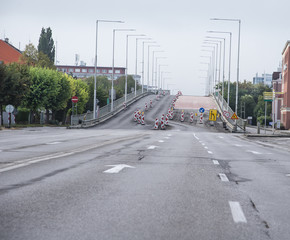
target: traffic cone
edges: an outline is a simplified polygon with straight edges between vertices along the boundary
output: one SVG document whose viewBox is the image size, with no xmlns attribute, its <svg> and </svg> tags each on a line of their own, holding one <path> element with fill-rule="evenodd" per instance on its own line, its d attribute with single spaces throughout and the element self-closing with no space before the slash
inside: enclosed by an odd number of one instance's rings
<svg viewBox="0 0 290 240">
<path fill-rule="evenodd" d="M 154 129 L 157 130 L 158 130 L 159 122 L 158 118 L 156 118 L 155 121 Z"/>
</svg>

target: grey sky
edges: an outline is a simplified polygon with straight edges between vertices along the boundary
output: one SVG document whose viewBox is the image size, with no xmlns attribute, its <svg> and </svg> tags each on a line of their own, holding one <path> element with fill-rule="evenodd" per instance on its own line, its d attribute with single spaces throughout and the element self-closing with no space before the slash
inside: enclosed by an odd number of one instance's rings
<svg viewBox="0 0 290 240">
<path fill-rule="evenodd" d="M 236 61 L 238 24 L 234 22 L 218 22 L 208 20 L 213 17 L 226 18 L 238 18 L 242 20 L 241 37 L 241 48 L 240 79 L 252 81 L 252 77 L 258 72 L 272 73 L 278 67 L 281 60 L 281 53 L 285 43 L 290 38 L 289 27 L 289 16 L 290 2 L 286 0 L 264 1 L 207 0 L 203 1 L 184 0 L 176 1 L 154 0 L 142 1 L 122 0 L 93 1 L 85 0 L 76 2 L 72 1 L 57 1 L 53 0 L 44 2 L 33 0 L 22 1 L 18 0 L 5 1 L 1 0 L 0 15 L 0 36 L 3 40 L 4 34 L 17 48 L 21 42 L 21 51 L 30 40 L 37 47 L 40 32 L 42 27 L 51 27 L 54 39 L 58 44 L 58 59 L 61 64 L 74 64 L 75 53 L 79 54 L 81 59 L 89 65 L 93 65 L 95 46 L 95 23 L 96 19 L 124 20 L 125 24 L 101 24 L 99 30 L 99 46 L 98 61 L 101 66 L 112 66 L 112 28 L 133 28 L 137 30 L 135 34 L 145 34 L 158 42 L 165 53 L 154 55 L 169 57 L 158 62 L 170 65 L 161 69 L 172 72 L 166 82 L 177 84 L 173 87 L 182 90 L 184 94 L 197 95 L 203 95 L 205 86 L 204 80 L 198 77 L 204 75 L 199 69 L 205 69 L 205 65 L 199 63 L 205 60 L 199 57 L 205 54 L 201 50 L 201 46 L 207 31 L 212 30 L 229 31 L 233 32 L 232 81 L 236 80 Z M 126 33 L 118 32 L 116 40 L 116 66 L 125 66 L 125 43 Z M 129 73 L 135 73 L 135 41 L 131 37 L 130 46 Z M 138 67 L 141 71 L 140 57 Z M 141 46 L 138 53 L 141 57 Z"/>
</svg>

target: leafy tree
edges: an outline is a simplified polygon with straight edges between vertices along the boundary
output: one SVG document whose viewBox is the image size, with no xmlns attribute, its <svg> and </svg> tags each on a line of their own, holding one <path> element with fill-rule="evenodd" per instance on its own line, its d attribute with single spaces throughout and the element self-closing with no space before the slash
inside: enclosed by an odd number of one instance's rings
<svg viewBox="0 0 290 240">
<path fill-rule="evenodd" d="M 0 90 L 1 88 L 0 95 L 0 109 L 1 115 L 3 110 L 3 106 L 6 105 L 11 104 L 16 107 L 20 106 L 22 102 L 24 96 L 28 93 L 30 85 L 29 70 L 27 66 L 16 63 L 9 64 L 11 65 L 6 65 L 0 64 Z"/>
<path fill-rule="evenodd" d="M 41 52 L 38 52 L 34 45 L 30 43 L 31 44 L 26 45 L 24 52 L 22 54 L 21 58 L 21 62 L 29 66 L 40 67 L 44 68 L 44 67 L 52 69 L 56 69 L 56 68 L 53 63 L 54 62 L 51 62 L 47 55 Z"/>
<path fill-rule="evenodd" d="M 49 26 L 47 29 L 42 28 L 41 33 L 39 38 L 38 51 L 39 52 L 43 52 L 41 53 L 46 54 L 51 62 L 54 63 L 55 57 L 55 50 L 54 41 L 52 37 L 52 31 Z"/>
</svg>

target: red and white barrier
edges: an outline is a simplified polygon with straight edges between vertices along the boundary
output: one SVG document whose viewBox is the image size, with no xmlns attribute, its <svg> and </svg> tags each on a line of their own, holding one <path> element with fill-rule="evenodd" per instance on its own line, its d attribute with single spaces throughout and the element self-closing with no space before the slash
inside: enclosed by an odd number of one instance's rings
<svg viewBox="0 0 290 240">
<path fill-rule="evenodd" d="M 134 114 L 134 121 L 137 122 L 137 111 L 135 111 Z"/>
<path fill-rule="evenodd" d="M 141 111 L 138 111 L 137 114 L 137 120 L 138 124 L 141 124 Z"/>
<path fill-rule="evenodd" d="M 200 113 L 200 117 L 199 122 L 201 124 L 203 124 L 203 113 Z"/>
<path fill-rule="evenodd" d="M 190 119 L 190 123 L 193 123 L 194 115 L 194 113 L 191 113 Z"/>
<path fill-rule="evenodd" d="M 145 125 L 145 119 L 144 112 L 142 112 L 141 123 L 141 125 Z"/>
<path fill-rule="evenodd" d="M 124 101 L 123 106 L 123 108 L 126 109 L 127 105 Z"/>
<path fill-rule="evenodd" d="M 157 130 L 158 130 L 159 122 L 158 118 L 156 118 L 155 121 L 154 129 Z"/>
<path fill-rule="evenodd" d="M 165 120 L 165 125 L 168 126 L 169 124 L 168 120 L 169 122 L 169 114 L 167 114 Z"/>
<path fill-rule="evenodd" d="M 161 130 L 164 130 L 165 128 L 164 115 L 164 113 L 161 118 Z"/>
<path fill-rule="evenodd" d="M 182 111 L 180 121 L 183 122 L 184 122 L 184 111 Z"/>
</svg>

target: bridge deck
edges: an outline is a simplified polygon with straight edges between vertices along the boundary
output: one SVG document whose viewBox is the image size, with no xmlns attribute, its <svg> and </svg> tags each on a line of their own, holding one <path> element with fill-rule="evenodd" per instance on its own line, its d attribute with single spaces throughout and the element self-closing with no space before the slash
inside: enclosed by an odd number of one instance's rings
<svg viewBox="0 0 290 240">
<path fill-rule="evenodd" d="M 198 109 L 202 107 L 206 110 L 213 109 L 217 109 L 217 107 L 212 97 L 196 96 L 180 96 L 177 101 L 175 107 L 175 109 Z"/>
</svg>

